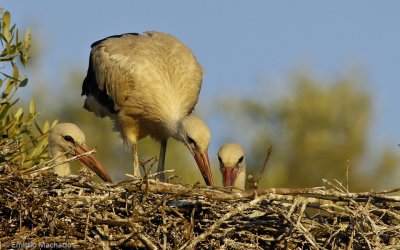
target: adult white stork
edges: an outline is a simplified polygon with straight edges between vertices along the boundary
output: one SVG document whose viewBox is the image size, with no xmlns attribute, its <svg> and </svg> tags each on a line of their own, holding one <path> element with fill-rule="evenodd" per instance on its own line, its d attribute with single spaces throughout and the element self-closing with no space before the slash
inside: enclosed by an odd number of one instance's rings
<svg viewBox="0 0 400 250">
<path fill-rule="evenodd" d="M 57 166 L 55 166 L 53 170 L 57 175 L 62 176 L 70 175 L 71 172 L 69 163 L 65 162 L 67 159 L 67 155 L 80 155 L 90 151 L 85 142 L 86 141 L 84 133 L 74 124 L 69 123 L 59 123 L 50 131 L 48 139 L 49 141 L 49 150 L 50 156 L 54 159 Z M 102 179 L 107 182 L 113 182 L 109 174 L 96 158 L 92 155 L 86 155 L 79 158 L 79 160 L 93 171 Z"/>
<path fill-rule="evenodd" d="M 246 174 L 246 164 L 245 153 L 243 148 L 240 144 L 234 143 L 227 143 L 222 145 L 218 153 L 218 157 L 220 165 L 220 170 L 223 177 L 223 183 L 224 187 L 237 188 L 235 189 L 245 190 Z"/>
<path fill-rule="evenodd" d="M 108 116 L 114 121 L 114 129 L 119 131 L 124 141 L 132 143 L 134 176 L 140 176 L 139 165 L 137 153 L 137 141 L 149 135 L 161 143 L 158 171 L 162 172 L 164 168 L 167 140 L 172 137 L 184 143 L 193 155 L 207 185 L 214 185 L 208 155 L 208 146 L 210 138 L 210 133 L 208 127 L 200 118 L 190 115 L 196 105 L 202 82 L 203 70 L 189 48 L 172 36 L 161 32 L 146 32 L 142 34 L 132 33 L 108 37 L 92 44 L 87 75 L 82 85 L 82 94 L 87 96 L 84 105 L 86 109 L 101 117 Z M 160 178 L 163 182 L 165 177 L 161 174 Z"/>
</svg>

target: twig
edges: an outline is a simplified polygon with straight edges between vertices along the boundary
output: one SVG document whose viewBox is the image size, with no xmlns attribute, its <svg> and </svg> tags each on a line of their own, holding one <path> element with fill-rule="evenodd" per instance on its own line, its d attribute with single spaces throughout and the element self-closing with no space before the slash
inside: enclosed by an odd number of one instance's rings
<svg viewBox="0 0 400 250">
<path fill-rule="evenodd" d="M 293 222 L 291 218 L 286 215 L 281 209 L 277 208 L 276 208 L 280 213 L 283 216 L 296 228 L 297 228 L 299 232 L 301 232 L 308 241 L 313 247 L 317 249 L 321 249 L 321 247 L 319 247 L 315 241 L 314 237 L 312 236 L 308 230 L 304 227 L 300 221 L 299 221 L 296 223 Z"/>
<path fill-rule="evenodd" d="M 152 174 L 148 174 L 147 177 L 150 178 L 155 177 L 163 173 L 173 173 L 176 171 L 173 169 L 169 170 L 165 170 L 160 172 L 158 172 Z M 140 177 L 136 177 L 130 174 L 126 174 L 124 175 L 133 179 L 143 179 Z"/>
<path fill-rule="evenodd" d="M 272 145 L 270 145 L 267 151 L 267 155 L 265 159 L 262 167 L 259 173 L 259 177 L 258 177 L 257 181 L 261 181 L 260 180 L 262 177 L 266 169 L 270 156 L 271 155 L 273 151 L 272 149 Z"/>
<path fill-rule="evenodd" d="M 185 247 L 179 248 L 182 249 L 194 249 L 197 244 L 202 241 L 206 239 L 209 235 L 213 233 L 214 230 L 231 217 L 239 213 L 256 205 L 263 200 L 264 197 L 259 197 L 247 203 L 240 205 L 234 209 L 224 215 L 203 233 L 195 238 L 194 238 L 192 242 Z"/>
<path fill-rule="evenodd" d="M 57 159 L 53 159 L 49 161 L 42 165 L 38 165 L 33 168 L 31 168 L 24 170 L 20 171 L 21 174 L 31 175 L 34 174 L 38 172 L 42 172 L 55 167 L 81 158 L 85 156 L 91 155 L 95 153 L 96 153 L 96 149 L 94 149 L 79 155 L 76 155 L 60 162 L 58 163 L 52 163 Z M 64 153 L 66 154 L 70 153 L 68 152 Z M 61 157 L 61 156 L 62 155 L 58 156 Z"/>
<path fill-rule="evenodd" d="M 85 242 L 87 240 L 87 236 L 89 224 L 90 215 L 92 206 L 91 205 L 88 207 L 88 211 L 87 212 L 85 225 L 84 238 Z"/>
<path fill-rule="evenodd" d="M 157 250 L 158 249 L 156 245 L 147 237 L 143 234 L 142 233 L 138 233 L 137 236 L 142 243 L 149 249 L 153 250 Z"/>
</svg>

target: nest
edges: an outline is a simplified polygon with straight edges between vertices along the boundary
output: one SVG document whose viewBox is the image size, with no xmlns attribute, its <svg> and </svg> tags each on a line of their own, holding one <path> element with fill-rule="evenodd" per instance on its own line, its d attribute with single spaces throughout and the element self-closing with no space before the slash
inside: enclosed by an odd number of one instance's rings
<svg viewBox="0 0 400 250">
<path fill-rule="evenodd" d="M 0 175 L 0 244 L 6 248 L 69 248 L 110 249 L 285 249 L 353 249 L 389 248 L 400 246 L 400 196 L 393 195 L 400 189 L 378 192 L 352 193 L 339 182 L 325 182 L 325 187 L 302 189 L 268 189 L 234 192 L 209 188 L 157 182 L 152 175 L 147 175 L 142 179 L 132 179 L 114 184 L 98 183 L 92 180 L 92 175 L 83 173 L 79 176 L 58 177 L 48 171 L 13 171 L 3 166 Z"/>
</svg>

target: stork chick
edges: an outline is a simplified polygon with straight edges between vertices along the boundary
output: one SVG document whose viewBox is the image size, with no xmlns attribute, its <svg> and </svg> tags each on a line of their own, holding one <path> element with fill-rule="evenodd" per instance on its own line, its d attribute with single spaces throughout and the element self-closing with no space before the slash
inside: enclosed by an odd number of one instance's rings
<svg viewBox="0 0 400 250">
<path fill-rule="evenodd" d="M 222 174 L 223 178 L 223 183 L 224 187 L 233 188 L 241 190 L 245 190 L 246 174 L 246 165 L 245 154 L 244 150 L 240 144 L 234 143 L 227 143 L 222 145 L 218 153 L 218 157 L 220 166 L 220 170 Z"/>
<path fill-rule="evenodd" d="M 121 135 L 124 141 L 132 144 L 134 176 L 140 177 L 139 164 L 137 153 L 137 144 L 140 139 L 150 136 L 161 143 L 158 172 L 164 171 L 166 149 L 168 138 L 172 137 L 185 144 L 192 154 L 207 185 L 214 185 L 208 155 L 208 145 L 210 137 L 209 129 L 203 120 L 191 114 L 197 102 L 202 83 L 203 71 L 190 49 L 178 40 L 170 35 L 164 33 L 151 31 L 140 34 L 134 33 L 118 35 L 105 38 L 92 44 L 87 75 L 82 86 L 82 94 L 87 96 L 83 107 L 100 117 L 109 116 L 114 122 L 114 127 Z M 165 178 L 162 173 L 158 178 L 163 182 Z"/>
<path fill-rule="evenodd" d="M 70 123 L 59 123 L 50 131 L 48 139 L 49 141 L 49 150 L 50 156 L 54 159 L 57 166 L 55 166 L 53 170 L 56 175 L 63 176 L 70 175 L 71 172 L 69 163 L 65 162 L 68 155 L 80 155 L 90 151 L 85 142 L 86 141 L 85 136 L 81 129 L 74 124 Z M 110 176 L 105 169 L 96 158 L 92 155 L 86 155 L 79 158 L 79 161 L 83 163 L 98 175 L 102 179 L 107 182 L 113 182 Z"/>
</svg>

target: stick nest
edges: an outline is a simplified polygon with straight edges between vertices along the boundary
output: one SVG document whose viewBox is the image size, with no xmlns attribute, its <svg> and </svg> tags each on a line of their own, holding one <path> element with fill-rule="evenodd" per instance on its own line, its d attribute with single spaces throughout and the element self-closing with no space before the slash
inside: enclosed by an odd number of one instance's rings
<svg viewBox="0 0 400 250">
<path fill-rule="evenodd" d="M 262 249 L 270 248 L 279 249 L 346 249 L 396 248 L 400 246 L 400 196 L 394 195 L 400 189 L 378 192 L 352 193 L 337 181 L 332 183 L 325 181 L 326 187 L 302 189 L 266 189 L 243 192 L 233 192 L 196 186 L 189 186 L 157 182 L 148 176 L 141 179 L 133 179 L 114 184 L 98 183 L 93 181 L 91 175 L 85 174 L 80 176 L 58 177 L 48 171 L 37 171 L 33 174 L 26 171 L 12 171 L 3 165 L 0 170 L 0 243 L 11 248 L 21 244 L 40 246 L 100 249 Z"/>
</svg>

